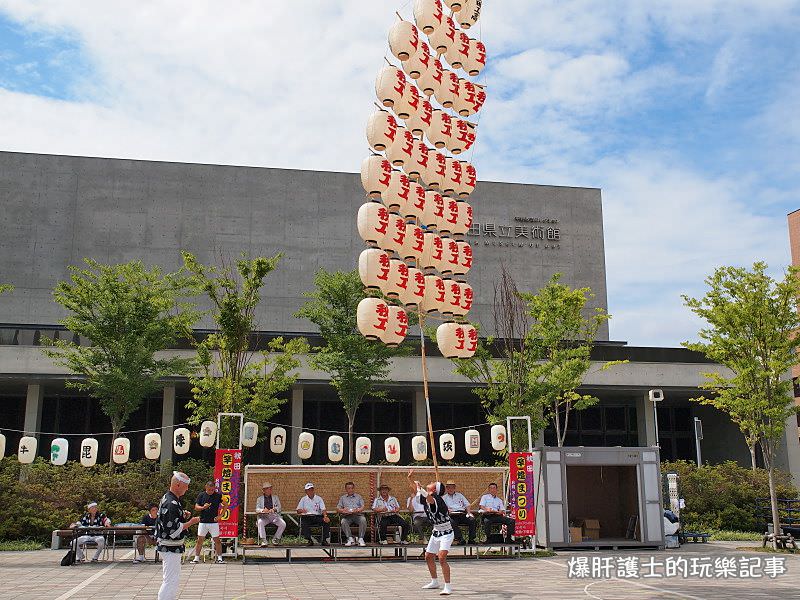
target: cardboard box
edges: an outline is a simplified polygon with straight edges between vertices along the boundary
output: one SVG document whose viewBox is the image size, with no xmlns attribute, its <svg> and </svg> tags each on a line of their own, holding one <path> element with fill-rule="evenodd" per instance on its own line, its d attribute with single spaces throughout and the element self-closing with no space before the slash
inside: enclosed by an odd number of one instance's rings
<svg viewBox="0 0 800 600">
<path fill-rule="evenodd" d="M 581 542 L 583 537 L 582 532 L 582 527 L 569 527 L 569 534 L 570 540 L 569 538 L 570 543 L 574 543 Z"/>
<path fill-rule="evenodd" d="M 585 519 L 580 519 L 576 520 L 576 524 L 581 526 L 582 532 L 582 538 L 586 540 L 600 540 L 600 524 L 598 519 L 591 519 L 587 518 Z"/>
</svg>

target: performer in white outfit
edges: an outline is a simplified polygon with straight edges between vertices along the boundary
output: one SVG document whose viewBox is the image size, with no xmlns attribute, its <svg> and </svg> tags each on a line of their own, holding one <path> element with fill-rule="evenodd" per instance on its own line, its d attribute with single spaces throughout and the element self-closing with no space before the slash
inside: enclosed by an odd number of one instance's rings
<svg viewBox="0 0 800 600">
<path fill-rule="evenodd" d="M 281 505 L 279 497 L 273 494 L 272 485 L 269 481 L 262 484 L 263 494 L 257 500 L 256 506 L 257 520 L 257 525 L 260 542 L 262 547 L 267 546 L 267 542 L 266 525 L 275 524 L 277 528 L 274 536 L 272 540 L 273 545 L 280 544 L 281 538 L 286 527 L 286 522 L 281 516 Z"/>
<path fill-rule="evenodd" d="M 84 548 L 86 544 L 91 542 L 96 544 L 97 548 L 91 562 L 97 562 L 105 546 L 105 536 L 97 530 L 86 529 L 86 533 L 78 537 L 76 544 L 76 561 L 80 562 L 84 560 Z M 111 526 L 111 520 L 103 513 L 98 511 L 98 504 L 94 502 L 87 503 L 87 511 L 77 523 L 73 523 L 71 527 L 89 528 L 94 527 L 102 528 Z"/>
<path fill-rule="evenodd" d="M 426 515 L 433 525 L 433 530 L 426 549 L 426 561 L 431 577 L 431 582 L 424 586 L 423 589 L 438 589 L 440 586 L 437 575 L 436 562 L 437 555 L 442 570 L 442 574 L 445 582 L 440 595 L 449 595 L 453 592 L 450 583 L 450 568 L 447 562 L 447 556 L 454 539 L 453 526 L 450 519 L 447 506 L 442 497 L 445 492 L 445 485 L 440 482 L 433 482 L 423 488 L 419 481 L 413 480 L 413 469 L 408 474 L 408 481 L 413 493 L 417 493 L 419 503 L 423 505 Z"/>
<path fill-rule="evenodd" d="M 200 516 L 191 518 L 191 513 L 183 509 L 181 498 L 188 489 L 190 479 L 185 473 L 174 471 L 169 490 L 160 501 L 155 533 L 157 547 L 162 559 L 163 580 L 158 596 L 158 600 L 174 600 L 178 597 L 181 563 L 181 555 L 184 551 L 185 540 L 187 529 L 200 521 Z"/>
</svg>

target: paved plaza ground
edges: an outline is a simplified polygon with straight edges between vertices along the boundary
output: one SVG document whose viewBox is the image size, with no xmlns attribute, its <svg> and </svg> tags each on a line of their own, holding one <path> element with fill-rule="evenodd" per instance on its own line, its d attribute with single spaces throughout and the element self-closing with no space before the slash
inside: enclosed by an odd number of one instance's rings
<svg viewBox="0 0 800 600">
<path fill-rule="evenodd" d="M 741 578 L 739 570 L 742 564 L 762 565 L 769 555 L 761 553 L 744 553 L 734 549 L 753 542 L 721 542 L 705 544 L 688 544 L 677 550 L 655 551 L 560 551 L 556 557 L 516 560 L 452 560 L 454 597 L 490 598 L 593 599 L 713 599 L 800 598 L 800 555 L 785 556 L 786 573 L 771 578 L 756 570 L 761 578 Z M 183 565 L 180 598 L 184 600 L 232 600 L 249 598 L 288 599 L 356 599 L 439 598 L 438 592 L 419 589 L 428 581 L 426 568 L 421 561 L 370 563 L 298 563 L 242 564 L 239 560 L 221 564 Z M 0 553 L 0 599 L 49 600 L 90 599 L 154 599 L 160 584 L 161 570 L 155 563 L 135 564 L 128 560 L 66 567 L 58 566 L 64 551 L 44 551 Z M 645 578 L 643 569 L 638 579 L 618 578 L 615 566 L 612 579 L 568 578 L 569 565 L 618 565 L 635 556 L 642 565 L 647 562 L 663 563 L 670 557 L 678 564 L 716 563 L 720 565 L 739 565 L 725 577 L 696 577 Z M 656 574 L 660 570 L 650 568 L 647 572 Z"/>
</svg>

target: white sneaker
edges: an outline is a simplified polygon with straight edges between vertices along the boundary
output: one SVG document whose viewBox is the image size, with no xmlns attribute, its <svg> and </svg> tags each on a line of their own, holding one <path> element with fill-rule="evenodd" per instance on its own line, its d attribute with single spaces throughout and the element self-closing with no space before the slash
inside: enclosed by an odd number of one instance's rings
<svg viewBox="0 0 800 600">
<path fill-rule="evenodd" d="M 388 541 L 386 540 L 381 540 L 380 543 L 382 545 L 387 545 L 388 543 Z"/>
<path fill-rule="evenodd" d="M 133 562 L 137 563 L 141 563 L 145 562 L 145 560 L 144 556 L 138 556 L 133 559 Z"/>
<path fill-rule="evenodd" d="M 440 595 L 450 595 L 452 592 L 451 588 L 449 583 L 445 583 L 444 587 L 440 593 Z"/>
<path fill-rule="evenodd" d="M 200 563 L 200 559 L 199 556 L 195 556 L 191 562 L 191 564 L 198 564 Z"/>
<path fill-rule="evenodd" d="M 222 557 L 220 556 L 218 556 L 216 560 L 216 563 L 221 564 L 225 563 L 224 562 Z"/>
<path fill-rule="evenodd" d="M 353 538 L 351 537 L 352 538 L 348 538 L 344 545 L 348 547 L 353 545 L 355 543 Z"/>
<path fill-rule="evenodd" d="M 365 542 L 363 538 L 359 538 L 358 541 L 358 545 L 362 547 L 366 546 L 365 545 Z"/>
<path fill-rule="evenodd" d="M 437 579 L 433 579 L 428 585 L 422 586 L 422 589 L 437 589 L 440 587 L 439 583 Z"/>
</svg>

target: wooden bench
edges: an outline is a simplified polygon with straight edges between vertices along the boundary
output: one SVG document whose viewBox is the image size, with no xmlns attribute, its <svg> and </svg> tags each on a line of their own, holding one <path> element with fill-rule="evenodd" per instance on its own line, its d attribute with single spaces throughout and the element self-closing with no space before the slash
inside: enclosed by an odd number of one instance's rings
<svg viewBox="0 0 800 600">
<path fill-rule="evenodd" d="M 679 543 L 686 543 L 690 542 L 695 543 L 706 543 L 710 536 L 710 534 L 701 532 L 691 532 L 679 531 L 677 534 L 679 538 Z"/>
</svg>

